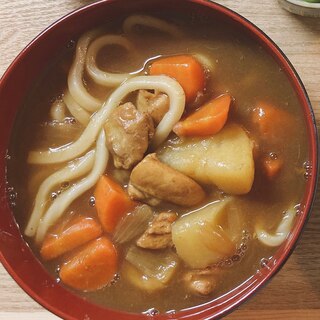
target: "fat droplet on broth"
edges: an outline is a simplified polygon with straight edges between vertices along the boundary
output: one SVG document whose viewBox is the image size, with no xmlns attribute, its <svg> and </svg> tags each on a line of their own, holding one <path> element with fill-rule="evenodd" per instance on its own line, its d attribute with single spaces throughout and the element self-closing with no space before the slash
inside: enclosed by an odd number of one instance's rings
<svg viewBox="0 0 320 320">
<path fill-rule="evenodd" d="M 11 186 L 7 185 L 6 187 L 6 191 L 8 194 L 12 192 L 14 192 L 14 188 Z"/>
<path fill-rule="evenodd" d="M 91 196 L 89 200 L 89 205 L 93 207 L 95 206 L 95 197 L 93 196 Z"/>
<path fill-rule="evenodd" d="M 61 182 L 61 188 L 65 189 L 69 187 L 70 186 L 70 182 L 66 181 L 65 180 L 62 184 Z"/>
<path fill-rule="evenodd" d="M 114 285 L 115 284 L 119 281 L 121 277 L 120 274 L 116 273 L 113 279 L 111 280 L 110 285 Z"/>
<path fill-rule="evenodd" d="M 247 249 L 247 245 L 244 243 L 242 243 L 240 247 L 241 251 L 246 251 Z"/>
<path fill-rule="evenodd" d="M 311 173 L 309 172 L 305 172 L 304 174 L 304 178 L 307 180 L 311 177 Z"/>
<path fill-rule="evenodd" d="M 14 201 L 10 201 L 9 204 L 10 208 L 12 208 L 16 207 L 16 202 Z"/>
<path fill-rule="evenodd" d="M 269 155 L 270 159 L 275 160 L 279 159 L 278 158 L 278 157 L 277 153 L 273 152 L 270 152 Z"/>
<path fill-rule="evenodd" d="M 16 194 L 15 192 L 10 192 L 8 196 L 10 201 L 12 201 L 16 200 L 17 195 Z"/>
<path fill-rule="evenodd" d="M 51 200 L 55 200 L 58 196 L 58 193 L 56 192 L 52 192 L 51 195 Z"/>
<path fill-rule="evenodd" d="M 67 48 L 70 49 L 74 48 L 76 42 L 74 41 L 76 40 L 70 40 L 67 44 Z"/>
<path fill-rule="evenodd" d="M 304 175 L 304 177 L 307 181 L 312 175 L 312 165 L 310 161 L 305 161 L 303 165 L 304 171 L 305 169 Z"/>
<path fill-rule="evenodd" d="M 6 193 L 8 198 L 8 202 L 11 209 L 12 208 L 16 207 L 17 193 L 11 185 L 10 187 L 7 183 L 6 189 Z"/>
<path fill-rule="evenodd" d="M 304 169 L 308 169 L 312 168 L 312 166 L 310 162 L 311 161 L 306 161 L 303 163 L 303 167 Z"/>
<path fill-rule="evenodd" d="M 246 242 L 251 239 L 251 235 L 247 230 L 243 230 L 242 241 Z"/>
<path fill-rule="evenodd" d="M 231 259 L 227 259 L 227 261 L 226 259 L 224 265 L 229 267 L 233 265 L 233 261 Z"/>
<path fill-rule="evenodd" d="M 247 230 L 243 230 L 242 234 L 242 238 L 241 242 L 234 255 L 231 256 L 231 257 L 219 262 L 214 266 L 216 266 L 220 268 L 227 267 L 231 267 L 236 263 L 240 262 L 243 257 L 244 257 L 246 252 L 248 249 L 248 243 L 251 238 L 252 238 L 250 234 Z"/>
<path fill-rule="evenodd" d="M 61 101 L 63 97 L 63 94 L 57 94 L 53 96 L 50 98 L 50 103 L 52 104 L 58 101 Z"/>
<path fill-rule="evenodd" d="M 237 262 L 240 261 L 241 258 L 240 255 L 236 254 L 237 255 L 233 255 L 231 259 L 233 262 Z"/>
<path fill-rule="evenodd" d="M 71 117 L 68 117 L 64 119 L 64 123 L 69 124 L 75 124 L 77 122 L 75 118 Z"/>
<path fill-rule="evenodd" d="M 56 283 L 60 283 L 61 281 L 60 277 L 59 276 L 60 270 L 61 268 L 59 264 L 55 269 L 55 273 L 56 275 L 55 279 Z"/>
</svg>

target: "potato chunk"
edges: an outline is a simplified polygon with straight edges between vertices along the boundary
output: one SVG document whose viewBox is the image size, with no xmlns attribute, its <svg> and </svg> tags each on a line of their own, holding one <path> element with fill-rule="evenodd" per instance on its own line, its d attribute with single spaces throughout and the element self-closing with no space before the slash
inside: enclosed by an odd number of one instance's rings
<svg viewBox="0 0 320 320">
<path fill-rule="evenodd" d="M 169 142 L 160 149 L 157 153 L 160 160 L 175 169 L 187 175 L 197 181 L 204 184 L 215 185 L 220 189 L 229 194 L 239 195 L 248 193 L 251 189 L 254 178 L 253 144 L 242 127 L 235 124 L 230 124 L 217 134 L 205 139 L 194 138 L 181 140 L 177 138 L 176 140 Z"/>
<path fill-rule="evenodd" d="M 230 198 L 222 201 L 215 202 L 194 212 L 187 214 L 172 224 L 172 240 L 178 255 L 186 264 L 192 268 L 205 268 L 230 256 L 236 251 L 236 245 L 232 240 L 232 235 L 223 228 L 223 220 L 227 216 L 226 214 L 231 200 Z"/>
</svg>

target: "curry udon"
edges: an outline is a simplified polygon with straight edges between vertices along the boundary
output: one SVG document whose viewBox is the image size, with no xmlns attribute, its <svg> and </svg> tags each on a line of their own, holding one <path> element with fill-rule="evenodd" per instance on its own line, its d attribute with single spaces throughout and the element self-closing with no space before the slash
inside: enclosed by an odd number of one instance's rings
<svg viewBox="0 0 320 320">
<path fill-rule="evenodd" d="M 289 81 L 273 58 L 252 38 L 234 26 L 217 21 L 188 23 L 188 19 L 132 15 L 113 23 L 87 32 L 69 45 L 56 62 L 51 64 L 30 95 L 17 121 L 9 154 L 8 173 L 12 204 L 22 231 L 26 239 L 47 270 L 63 285 L 97 303 L 108 307 L 134 312 L 172 312 L 209 301 L 233 289 L 258 271 L 288 236 L 299 208 L 305 185 L 304 173 L 307 160 L 306 130 L 298 100 Z"/>
</svg>

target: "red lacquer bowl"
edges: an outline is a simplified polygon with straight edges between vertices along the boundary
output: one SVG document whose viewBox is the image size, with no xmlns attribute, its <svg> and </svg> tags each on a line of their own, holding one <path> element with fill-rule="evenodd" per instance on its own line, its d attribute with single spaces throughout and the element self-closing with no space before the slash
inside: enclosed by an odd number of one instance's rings
<svg viewBox="0 0 320 320">
<path fill-rule="evenodd" d="M 55 58 L 66 44 L 72 39 L 76 38 L 85 31 L 119 15 L 128 15 L 141 9 L 153 12 L 172 12 L 191 13 L 204 19 L 223 19 L 234 24 L 259 42 L 273 57 L 286 74 L 298 96 L 305 119 L 308 134 L 309 150 L 309 156 L 311 168 L 302 204 L 302 211 L 294 226 L 290 235 L 267 265 L 244 283 L 227 294 L 211 302 L 178 313 L 174 315 L 156 315 L 154 319 L 213 319 L 227 313 L 244 301 L 266 283 L 282 266 L 292 252 L 310 212 L 312 203 L 315 193 L 317 174 L 317 139 L 315 121 L 308 97 L 301 81 L 289 61 L 274 43 L 260 30 L 241 16 L 217 4 L 202 0 L 137 0 L 133 1 L 115 0 L 97 2 L 82 8 L 64 17 L 49 27 L 26 47 L 7 70 L 0 82 L 0 204 L 0 255 L 2 264 L 21 287 L 39 303 L 52 312 L 65 319 L 104 319 L 121 320 L 148 319 L 146 315 L 125 313 L 104 308 L 91 303 L 72 293 L 55 282 L 41 265 L 23 239 L 8 203 L 5 185 L 6 152 L 8 147 L 15 117 L 33 83 L 46 67 L 48 62 Z"/>
</svg>

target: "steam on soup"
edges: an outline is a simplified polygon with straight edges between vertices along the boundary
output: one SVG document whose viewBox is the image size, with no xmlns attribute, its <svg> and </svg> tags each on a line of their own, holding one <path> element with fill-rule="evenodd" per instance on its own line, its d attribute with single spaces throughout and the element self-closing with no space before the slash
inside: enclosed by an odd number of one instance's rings
<svg viewBox="0 0 320 320">
<path fill-rule="evenodd" d="M 307 161 L 306 135 L 298 100 L 286 76 L 270 56 L 248 36 L 231 26 L 215 21 L 211 28 L 200 23 L 191 26 L 179 19 L 170 22 L 150 16 L 132 15 L 113 25 L 87 32 L 79 38 L 73 50 L 65 52 L 59 61 L 51 66 L 31 95 L 17 123 L 11 147 L 12 160 L 8 164 L 8 180 L 18 193 L 15 211 L 27 240 L 44 265 L 60 283 L 99 304 L 133 312 L 178 310 L 205 302 L 231 290 L 254 274 L 260 267 L 260 261 L 270 258 L 289 234 L 304 190 L 303 164 Z"/>
</svg>

